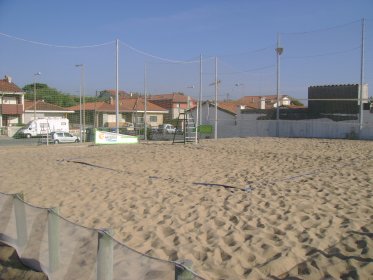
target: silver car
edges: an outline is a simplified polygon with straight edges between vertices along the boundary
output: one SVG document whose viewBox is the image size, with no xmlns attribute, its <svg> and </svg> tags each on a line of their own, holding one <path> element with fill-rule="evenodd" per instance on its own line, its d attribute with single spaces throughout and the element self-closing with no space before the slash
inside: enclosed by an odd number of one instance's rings
<svg viewBox="0 0 373 280">
<path fill-rule="evenodd" d="M 67 132 L 52 132 L 50 138 L 51 136 L 50 141 L 56 144 L 63 143 L 76 143 L 80 142 L 80 138 L 71 134 Z"/>
</svg>

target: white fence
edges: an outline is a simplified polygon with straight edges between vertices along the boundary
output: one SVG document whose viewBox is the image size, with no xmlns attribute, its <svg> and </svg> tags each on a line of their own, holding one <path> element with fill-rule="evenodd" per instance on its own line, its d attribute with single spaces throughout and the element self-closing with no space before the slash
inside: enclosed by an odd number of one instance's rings
<svg viewBox="0 0 373 280">
<path fill-rule="evenodd" d="M 238 109 L 236 115 L 218 111 L 218 123 L 217 127 L 218 131 L 218 138 L 245 137 L 274 137 L 305 138 L 319 138 L 342 139 L 350 139 L 373 140 L 373 114 L 369 110 L 364 111 L 363 120 L 363 126 L 360 130 L 359 120 L 334 121 L 330 119 L 309 119 L 291 120 L 257 119 L 266 116 L 265 113 L 256 112 L 254 113 L 243 113 Z M 215 118 L 211 113 L 208 117 L 203 119 L 203 124 L 215 126 Z M 197 117 L 192 113 L 194 118 Z"/>
<path fill-rule="evenodd" d="M 0 193 L 0 241 L 15 248 L 22 262 L 26 265 L 38 271 L 43 271 L 50 280 L 61 279 L 109 280 L 114 279 L 126 279 L 130 280 L 139 279 L 159 280 L 188 279 L 203 279 L 181 263 L 157 259 L 140 253 L 120 243 L 112 238 L 109 231 L 93 229 L 80 226 L 69 221 L 58 215 L 58 210 L 36 207 L 24 202 L 20 194 L 11 195 Z"/>
</svg>

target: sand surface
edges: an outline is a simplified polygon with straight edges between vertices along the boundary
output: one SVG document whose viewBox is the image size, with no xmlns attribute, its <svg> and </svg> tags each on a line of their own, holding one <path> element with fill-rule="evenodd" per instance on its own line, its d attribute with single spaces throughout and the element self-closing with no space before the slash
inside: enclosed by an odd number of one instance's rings
<svg viewBox="0 0 373 280">
<path fill-rule="evenodd" d="M 247 138 L 243 139 L 205 140 L 197 144 L 143 143 L 136 145 L 104 146 L 94 146 L 86 144 L 27 147 L 0 147 L 0 191 L 7 193 L 24 192 L 26 202 L 43 207 L 59 207 L 61 216 L 87 227 L 102 228 L 112 228 L 116 239 L 140 252 L 168 260 L 191 259 L 196 272 L 207 279 L 272 279 L 294 276 L 303 279 L 373 279 L 373 142 L 340 140 L 307 139 Z"/>
</svg>

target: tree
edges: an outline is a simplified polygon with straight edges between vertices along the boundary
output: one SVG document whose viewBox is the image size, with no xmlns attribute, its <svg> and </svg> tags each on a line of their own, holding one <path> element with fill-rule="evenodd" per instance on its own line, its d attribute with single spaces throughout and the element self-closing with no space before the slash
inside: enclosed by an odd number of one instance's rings
<svg viewBox="0 0 373 280">
<path fill-rule="evenodd" d="M 291 98 L 291 105 L 298 106 L 304 106 L 304 104 L 297 99 L 295 98 Z"/>
<path fill-rule="evenodd" d="M 43 100 L 48 103 L 57 105 L 61 107 L 68 107 L 73 106 L 79 104 L 79 100 L 80 100 L 79 96 L 76 96 L 61 92 L 54 88 L 50 88 L 47 84 L 39 83 L 35 83 L 36 93 L 36 100 Z M 23 90 L 26 92 L 25 97 L 26 100 L 34 101 L 34 84 L 28 84 L 23 87 Z M 97 99 L 93 97 L 85 97 L 85 102 L 93 102 Z"/>
</svg>

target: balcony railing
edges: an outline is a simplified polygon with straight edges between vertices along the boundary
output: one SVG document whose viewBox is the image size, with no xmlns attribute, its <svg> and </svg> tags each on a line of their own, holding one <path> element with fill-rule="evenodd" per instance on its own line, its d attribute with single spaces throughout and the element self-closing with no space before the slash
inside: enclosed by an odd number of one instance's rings
<svg viewBox="0 0 373 280">
<path fill-rule="evenodd" d="M 0 104 L 0 113 L 3 115 L 19 115 L 23 114 L 23 105 L 21 104 Z"/>
</svg>

